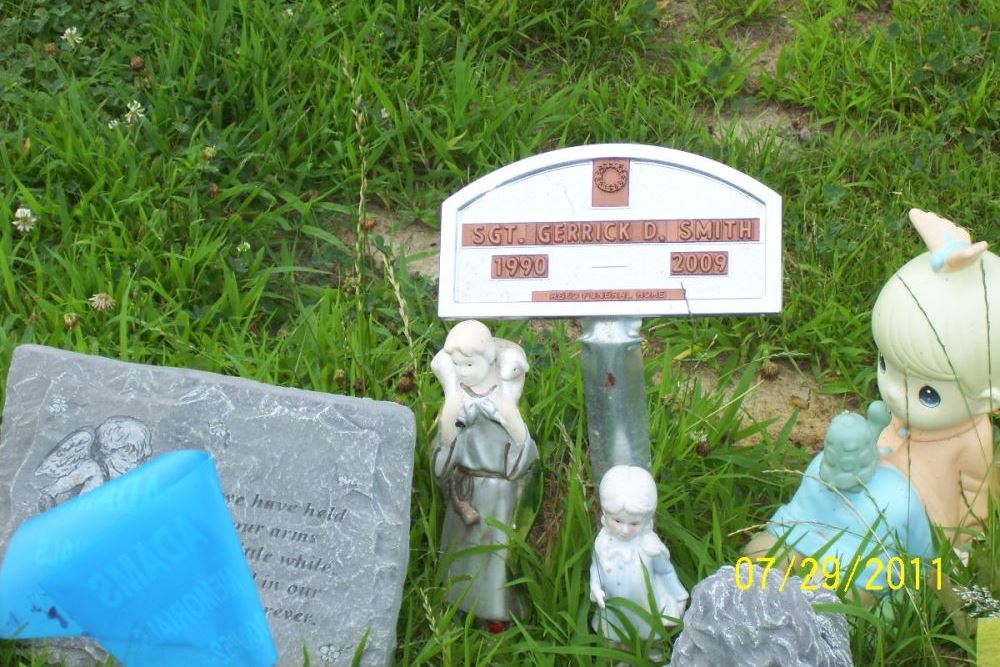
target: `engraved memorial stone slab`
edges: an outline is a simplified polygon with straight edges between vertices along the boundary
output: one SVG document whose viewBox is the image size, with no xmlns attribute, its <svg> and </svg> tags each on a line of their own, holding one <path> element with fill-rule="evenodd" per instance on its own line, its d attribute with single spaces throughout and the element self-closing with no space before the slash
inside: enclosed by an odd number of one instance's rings
<svg viewBox="0 0 1000 667">
<path fill-rule="evenodd" d="M 28 517 L 127 472 L 157 454 L 176 449 L 204 448 L 214 455 L 227 500 L 262 599 L 284 665 L 301 665 L 305 646 L 314 665 L 347 665 L 364 634 L 368 634 L 362 665 L 389 665 L 408 558 L 410 500 L 415 428 L 413 412 L 396 404 L 280 387 L 198 371 L 133 364 L 27 344 L 15 350 L 9 374 L 0 441 L 0 558 L 15 528 Z M 99 656 L 92 645 L 83 649 Z"/>
<path fill-rule="evenodd" d="M 587 317 L 757 313 L 773 313 L 781 311 L 781 197 L 749 176 L 708 158 L 668 148 L 630 144 L 605 144 L 566 148 L 523 159 L 484 176 L 448 198 L 442 205 L 439 315 L 446 318 L 497 317 Z"/>
</svg>

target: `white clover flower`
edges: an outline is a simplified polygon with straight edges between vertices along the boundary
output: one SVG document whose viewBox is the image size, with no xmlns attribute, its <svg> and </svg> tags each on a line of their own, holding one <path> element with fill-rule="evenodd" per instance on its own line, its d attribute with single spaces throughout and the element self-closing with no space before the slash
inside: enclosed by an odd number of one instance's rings
<svg viewBox="0 0 1000 667">
<path fill-rule="evenodd" d="M 109 129 L 113 130 L 117 128 L 120 124 L 120 122 L 118 119 L 114 118 L 114 119 L 109 120 L 107 125 Z"/>
<path fill-rule="evenodd" d="M 88 301 L 92 308 L 99 311 L 106 311 L 110 310 L 116 306 L 116 302 L 110 294 L 101 292 L 92 295 Z"/>
<path fill-rule="evenodd" d="M 387 109 L 383 107 L 380 111 L 380 117 L 384 120 L 389 120 L 390 118 L 390 114 Z"/>
<path fill-rule="evenodd" d="M 293 18 L 295 14 L 294 10 L 291 6 L 285 8 L 285 15 L 289 18 Z"/>
<path fill-rule="evenodd" d="M 14 218 L 11 222 L 20 232 L 28 232 L 34 229 L 36 225 L 37 219 L 29 208 L 23 207 L 17 209 L 15 213 Z"/>
<path fill-rule="evenodd" d="M 244 254 L 250 251 L 251 247 L 247 241 L 243 241 L 236 246 L 236 250 L 237 254 Z"/>
<path fill-rule="evenodd" d="M 83 41 L 82 37 L 80 35 L 77 27 L 71 26 L 64 31 L 62 38 L 70 49 L 73 49 Z"/>
<path fill-rule="evenodd" d="M 132 100 L 127 106 L 127 111 L 124 117 L 126 123 L 132 125 L 141 121 L 145 116 L 143 106 L 136 100 Z"/>
<path fill-rule="evenodd" d="M 696 430 L 689 431 L 689 436 L 690 440 L 697 443 L 708 440 L 708 435 L 705 430 L 701 429 Z"/>
</svg>

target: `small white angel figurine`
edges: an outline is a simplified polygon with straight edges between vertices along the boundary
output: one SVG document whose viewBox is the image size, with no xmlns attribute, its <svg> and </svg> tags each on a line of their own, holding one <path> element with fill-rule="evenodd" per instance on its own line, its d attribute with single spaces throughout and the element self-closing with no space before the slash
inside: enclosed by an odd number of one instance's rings
<svg viewBox="0 0 1000 667">
<path fill-rule="evenodd" d="M 642 467 L 618 465 L 611 468 L 601 480 L 599 492 L 602 510 L 602 527 L 595 541 L 590 571 L 591 599 L 599 605 L 593 621 L 594 629 L 611 640 L 625 640 L 628 634 L 621 619 L 625 617 L 643 639 L 651 634 L 650 624 L 633 610 L 623 606 L 610 610 L 607 605 L 610 598 L 626 598 L 645 610 L 649 609 L 650 589 L 657 608 L 651 613 L 660 615 L 664 625 L 675 625 L 685 609 L 689 595 L 680 581 L 670 560 L 669 550 L 651 528 L 657 501 L 656 486 L 651 474 Z"/>
<path fill-rule="evenodd" d="M 487 327 L 474 319 L 457 323 L 446 338 L 444 349 L 433 358 L 431 368 L 443 386 L 445 398 L 437 436 L 432 449 L 432 469 L 447 498 L 441 545 L 442 553 L 451 555 L 448 571 L 449 600 L 482 620 L 504 623 L 519 612 L 507 575 L 505 547 L 509 541 L 505 532 L 487 525 L 489 517 L 512 528 L 517 503 L 538 453 L 517 407 L 528 365 L 523 349 L 512 342 L 493 337 Z"/>
</svg>

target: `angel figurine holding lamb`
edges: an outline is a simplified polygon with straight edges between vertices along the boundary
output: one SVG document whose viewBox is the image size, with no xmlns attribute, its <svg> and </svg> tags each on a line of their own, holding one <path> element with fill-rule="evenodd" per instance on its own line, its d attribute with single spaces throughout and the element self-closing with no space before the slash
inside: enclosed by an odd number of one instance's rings
<svg viewBox="0 0 1000 667">
<path fill-rule="evenodd" d="M 513 528 L 515 510 L 538 452 L 517 407 L 523 388 L 524 376 L 529 367 L 523 349 L 513 342 L 493 337 L 486 326 L 472 319 L 458 323 L 448 334 L 443 349 L 432 360 L 431 367 L 444 389 L 444 401 L 431 456 L 433 473 L 447 498 L 440 549 L 448 557 L 449 601 L 484 621 L 504 623 L 521 613 L 513 589 L 509 586 L 506 564 L 507 533 L 487 524 L 488 518 Z"/>
<path fill-rule="evenodd" d="M 627 620 L 642 638 L 648 638 L 653 630 L 646 618 L 624 605 L 610 609 L 607 603 L 612 598 L 625 598 L 652 615 L 659 615 L 664 626 L 674 625 L 683 614 L 689 595 L 678 577 L 670 559 L 669 550 L 651 528 L 657 501 L 657 491 L 652 475 L 642 467 L 618 465 L 609 469 L 601 479 L 599 493 L 602 511 L 602 527 L 595 541 L 590 571 L 591 599 L 599 606 L 592 623 L 594 628 L 608 639 L 623 641 L 629 637 L 623 619 Z M 656 608 L 649 610 L 650 592 Z"/>
</svg>

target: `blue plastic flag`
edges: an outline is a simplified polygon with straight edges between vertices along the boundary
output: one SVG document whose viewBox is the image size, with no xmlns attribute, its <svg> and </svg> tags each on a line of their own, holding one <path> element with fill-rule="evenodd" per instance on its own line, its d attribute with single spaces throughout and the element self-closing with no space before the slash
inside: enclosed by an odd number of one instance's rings
<svg viewBox="0 0 1000 667">
<path fill-rule="evenodd" d="M 82 635 L 93 638 L 127 667 L 185 665 L 256 667 L 275 664 L 278 657 L 262 605 L 224 499 L 221 485 L 210 455 L 201 451 L 176 451 L 159 456 L 132 471 L 25 522 L 13 535 L 0 571 L 0 637 L 20 639 Z"/>
</svg>

